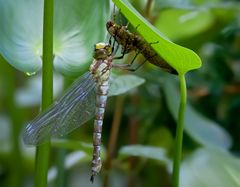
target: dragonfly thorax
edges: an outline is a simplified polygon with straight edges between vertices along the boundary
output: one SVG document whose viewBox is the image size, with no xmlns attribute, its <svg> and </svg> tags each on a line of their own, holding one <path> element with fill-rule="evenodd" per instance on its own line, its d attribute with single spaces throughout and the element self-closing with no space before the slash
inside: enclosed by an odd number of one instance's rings
<svg viewBox="0 0 240 187">
<path fill-rule="evenodd" d="M 90 71 L 97 82 L 101 82 L 100 83 L 105 81 L 109 79 L 110 71 L 112 67 L 112 61 L 106 60 L 100 60 L 94 59 L 93 62 L 90 67 Z"/>
<path fill-rule="evenodd" d="M 100 84 L 109 79 L 110 71 L 112 67 L 112 46 L 106 43 L 98 43 L 96 44 L 95 45 L 94 52 L 93 56 L 94 58 L 93 62 L 90 67 L 90 71 L 97 82 Z"/>
</svg>

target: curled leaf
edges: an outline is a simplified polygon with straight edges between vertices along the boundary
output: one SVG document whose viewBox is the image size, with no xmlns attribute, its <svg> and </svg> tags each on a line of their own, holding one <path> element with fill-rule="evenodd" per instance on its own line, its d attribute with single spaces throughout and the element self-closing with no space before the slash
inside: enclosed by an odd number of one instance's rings
<svg viewBox="0 0 240 187">
<path fill-rule="evenodd" d="M 187 48 L 183 47 L 172 42 L 168 39 L 158 30 L 153 26 L 135 10 L 131 4 L 126 0 L 112 0 L 121 11 L 124 15 L 135 28 L 137 27 L 137 30 L 148 43 L 159 42 L 152 45 L 151 44 L 152 47 L 158 54 L 160 56 L 180 74 L 184 74 L 189 71 L 192 70 L 199 68 L 201 65 L 201 61 L 198 55 L 191 50 Z"/>
</svg>

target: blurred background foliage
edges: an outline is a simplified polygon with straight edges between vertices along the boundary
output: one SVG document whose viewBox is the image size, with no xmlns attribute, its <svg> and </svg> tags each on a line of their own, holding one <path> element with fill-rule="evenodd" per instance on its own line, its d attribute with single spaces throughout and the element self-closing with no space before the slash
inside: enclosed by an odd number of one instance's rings
<svg viewBox="0 0 240 187">
<path fill-rule="evenodd" d="M 183 147 L 183 162 L 181 170 L 181 187 L 233 187 L 240 186 L 240 162 L 239 157 L 240 143 L 240 32 L 240 4 L 236 1 L 210 0 L 187 0 L 183 1 L 167 0 L 144 1 L 132 0 L 133 6 L 165 35 L 176 43 L 193 50 L 201 57 L 203 64 L 201 69 L 187 73 L 188 99 Z M 168 74 L 147 63 L 134 74 L 145 79 L 145 84 L 123 95 L 109 98 L 104 121 L 103 140 L 103 150 L 104 168 L 93 185 L 89 181 L 91 156 L 92 126 L 92 121 L 68 135 L 71 141 L 54 141 L 52 145 L 51 163 L 49 173 L 49 186 L 109 186 L 114 187 L 129 186 L 154 186 L 171 187 L 171 170 L 179 94 L 177 77 Z M 21 139 L 21 129 L 38 114 L 41 95 L 41 59 L 42 9 L 43 1 L 16 0 L 0 1 L 0 115 L 0 186 L 32 186 L 34 173 L 34 148 L 23 145 Z M 112 19 L 110 15 L 112 5 L 106 0 L 93 1 L 75 0 L 66 1 L 56 0 L 55 7 L 54 67 L 55 65 L 54 89 L 56 97 L 78 76 L 87 69 L 91 61 L 91 57 L 94 44 L 101 41 L 108 41 L 105 25 L 107 20 Z M 125 63 L 133 58 L 130 54 L 124 59 Z M 117 75 L 128 73 L 116 70 Z M 140 56 L 135 63 L 143 60 Z"/>
</svg>

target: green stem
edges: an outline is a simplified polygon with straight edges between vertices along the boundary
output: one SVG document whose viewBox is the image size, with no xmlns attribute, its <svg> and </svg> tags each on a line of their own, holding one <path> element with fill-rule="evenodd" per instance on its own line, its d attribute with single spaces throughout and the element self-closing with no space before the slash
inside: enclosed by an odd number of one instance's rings
<svg viewBox="0 0 240 187">
<path fill-rule="evenodd" d="M 180 168 L 182 153 L 182 142 L 183 138 L 184 122 L 184 118 L 186 106 L 186 100 L 187 96 L 186 87 L 186 83 L 184 73 L 183 75 L 179 75 L 180 83 L 180 92 L 181 94 L 180 99 L 180 103 L 178 115 L 177 128 L 175 154 L 173 168 L 173 181 L 174 187 L 179 187 L 179 180 Z"/>
<path fill-rule="evenodd" d="M 149 19 L 151 15 L 149 14 L 151 14 L 151 10 L 153 2 L 153 0 L 148 0 L 146 5 L 145 12 L 146 18 L 148 18 Z"/>
<path fill-rule="evenodd" d="M 42 82 L 42 110 L 44 110 L 52 103 L 53 97 L 53 62 L 52 64 L 53 58 L 53 0 L 45 0 L 44 3 L 44 7 L 43 30 L 43 59 Z M 48 164 L 49 160 L 50 145 L 50 141 L 47 142 L 47 143 L 37 146 L 36 158 L 35 175 L 35 187 L 46 187 L 47 185 Z"/>
<path fill-rule="evenodd" d="M 56 187 L 63 187 L 67 186 L 67 181 L 66 179 L 68 174 L 65 169 L 65 164 L 64 166 L 66 156 L 67 154 L 67 150 L 62 148 L 60 148 L 57 152 L 57 158 L 56 156 L 57 166 L 57 172 L 56 183 Z"/>
</svg>

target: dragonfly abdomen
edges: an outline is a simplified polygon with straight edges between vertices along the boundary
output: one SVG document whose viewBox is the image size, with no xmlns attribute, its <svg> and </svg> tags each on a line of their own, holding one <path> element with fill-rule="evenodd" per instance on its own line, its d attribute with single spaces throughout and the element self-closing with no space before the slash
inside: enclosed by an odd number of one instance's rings
<svg viewBox="0 0 240 187">
<path fill-rule="evenodd" d="M 109 81 L 108 79 L 106 80 L 96 88 L 96 107 L 94 124 L 93 141 L 93 150 L 92 169 L 92 173 L 91 180 L 93 181 L 95 175 L 100 172 L 102 164 L 101 161 L 100 153 L 101 149 L 101 141 L 102 127 L 105 109 L 107 100 L 107 96 L 109 87 Z"/>
<path fill-rule="evenodd" d="M 143 45 L 139 47 L 139 51 L 140 50 L 142 54 L 145 58 L 147 60 L 151 63 L 157 66 L 162 68 L 163 70 L 172 74 L 177 74 L 177 71 L 174 69 L 159 56 L 156 53 L 151 46 L 146 44 L 147 45 Z"/>
</svg>

